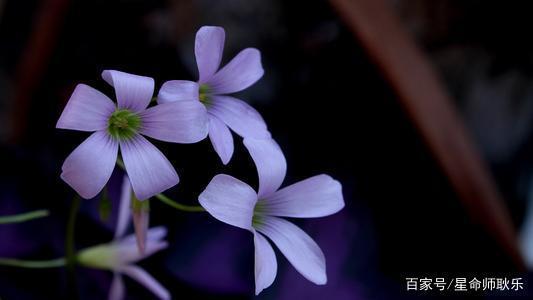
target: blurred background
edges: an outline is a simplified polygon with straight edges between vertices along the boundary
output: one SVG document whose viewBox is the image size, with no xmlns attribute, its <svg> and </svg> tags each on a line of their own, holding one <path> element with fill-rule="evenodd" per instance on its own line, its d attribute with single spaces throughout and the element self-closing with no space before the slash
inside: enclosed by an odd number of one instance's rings
<svg viewBox="0 0 533 300">
<path fill-rule="evenodd" d="M 43 208 L 50 210 L 52 216 L 17 225 L 0 225 L 0 256 L 27 259 L 47 259 L 64 256 L 66 222 L 74 193 L 59 177 L 63 161 L 74 148 L 87 137 L 86 133 L 54 129 L 58 118 L 76 84 L 86 83 L 112 97 L 114 91 L 99 77 L 103 69 L 116 69 L 155 78 L 157 87 L 171 79 L 197 80 L 197 72 L 193 49 L 195 32 L 203 25 L 224 26 L 226 34 L 223 64 L 245 47 L 260 48 L 265 77 L 238 96 L 259 110 L 288 159 L 288 171 L 284 186 L 323 172 L 342 182 L 346 208 L 338 214 L 325 218 L 294 221 L 314 238 L 327 256 L 328 285 L 316 286 L 305 279 L 277 252 L 279 268 L 275 283 L 260 294 L 259 299 L 413 299 L 438 297 L 441 292 L 406 292 L 406 277 L 524 277 L 524 291 L 516 292 L 486 291 L 467 295 L 484 299 L 529 295 L 527 261 L 533 254 L 533 242 L 528 243 L 528 203 L 533 201 L 533 44 L 529 33 L 533 25 L 530 1 L 379 0 L 383 7 L 370 4 L 371 0 L 300 1 L 262 0 L 91 0 L 0 0 L 0 216 Z M 152 200 L 151 224 L 168 226 L 170 248 L 140 263 L 177 298 L 248 299 L 254 295 L 253 242 L 248 232 L 220 223 L 205 213 L 182 213 Z M 207 139 L 193 146 L 153 142 L 170 158 L 182 181 L 167 193 L 185 204 L 196 204 L 198 195 L 214 175 L 225 172 L 257 186 L 257 171 L 238 137 L 232 162 L 224 167 Z M 0 299 L 67 299 L 67 281 L 65 269 L 31 270 L 0 266 Z M 111 240 L 115 218 L 100 220 L 97 199 L 83 201 L 76 228 L 76 247 L 80 249 Z M 416 104 L 404 91 L 405 82 L 387 72 L 405 55 L 429 66 L 438 86 L 426 85 L 424 75 L 411 98 L 425 100 Z M 76 270 L 79 299 L 106 299 L 112 273 L 81 268 Z M 151 299 L 151 293 L 127 278 L 127 299 Z M 116 205 L 121 177 L 120 170 L 115 170 L 108 190 Z M 463 160 L 466 176 L 458 178 L 447 166 Z M 405 64 L 403 78 L 420 75 L 415 64 Z M 398 53 L 396 59 L 383 59 L 379 49 L 390 49 L 389 53 Z M 434 124 L 454 129 L 436 134 L 428 129 Z M 418 89 L 444 96 L 425 99 Z M 444 293 L 451 299 L 464 299 L 464 295 L 454 292 Z M 383 24 L 394 24 L 400 35 Z M 456 142 L 467 141 L 465 147 L 457 147 Z M 443 144 L 432 142 L 441 139 L 448 141 Z"/>
</svg>

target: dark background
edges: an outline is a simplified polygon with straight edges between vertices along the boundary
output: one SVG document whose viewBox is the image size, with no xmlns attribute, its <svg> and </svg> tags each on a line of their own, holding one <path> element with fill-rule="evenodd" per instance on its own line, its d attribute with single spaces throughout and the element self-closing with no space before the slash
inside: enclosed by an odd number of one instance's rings
<svg viewBox="0 0 533 300">
<path fill-rule="evenodd" d="M 76 83 L 86 83 L 111 96 L 114 92 L 99 76 L 105 68 L 154 77 L 157 89 L 167 79 L 197 80 L 193 48 L 195 33 L 201 25 L 222 25 L 227 32 L 223 64 L 245 47 L 260 48 L 265 75 L 259 82 L 237 96 L 253 105 L 263 116 L 288 159 L 287 185 L 320 173 L 327 173 L 342 182 L 346 208 L 332 217 L 295 221 L 317 241 L 327 257 L 328 285 L 316 286 L 302 278 L 278 251 L 279 271 L 275 282 L 259 296 L 266 299 L 415 299 L 424 293 L 405 293 L 405 277 L 418 277 L 525 277 L 486 230 L 468 216 L 461 202 L 383 76 L 327 1 L 262 1 L 258 0 L 200 1 L 94 0 L 0 1 L 0 215 L 44 208 L 51 210 L 51 217 L 14 225 L 0 225 L 0 256 L 30 259 L 47 259 L 63 256 L 67 215 L 74 193 L 59 177 L 63 160 L 88 134 L 55 129 L 55 124 Z M 518 231 L 523 221 L 531 176 L 533 103 L 532 74 L 533 54 L 531 9 L 526 1 L 404 1 L 389 1 L 442 77 L 477 145 L 489 165 Z M 248 232 L 222 224 L 204 213 L 189 214 L 176 211 L 153 199 L 151 224 L 168 226 L 171 247 L 140 263 L 176 297 L 247 299 L 253 295 L 253 242 Z M 179 173 L 182 182 L 168 193 L 182 202 L 192 204 L 213 176 L 225 172 L 257 186 L 257 174 L 240 138 L 235 136 L 236 151 L 230 164 L 223 167 L 208 140 L 192 145 L 154 143 L 168 156 Z M 66 299 L 66 274 L 63 269 L 35 270 L 0 267 L 0 298 L 5 299 Z M 77 225 L 76 245 L 78 249 L 111 240 L 114 217 L 103 223 L 98 216 L 98 199 L 84 201 Z M 78 291 L 82 300 L 107 298 L 111 272 L 77 268 Z M 150 299 L 151 293 L 127 278 L 127 299 Z M 110 195 L 117 200 L 121 174 L 117 169 L 110 183 Z M 463 298 L 453 292 L 449 298 Z"/>
</svg>

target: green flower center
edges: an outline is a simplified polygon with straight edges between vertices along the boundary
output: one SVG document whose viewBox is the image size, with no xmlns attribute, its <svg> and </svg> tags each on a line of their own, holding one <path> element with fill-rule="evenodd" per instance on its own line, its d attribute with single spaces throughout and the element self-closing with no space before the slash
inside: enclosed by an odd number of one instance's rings
<svg viewBox="0 0 533 300">
<path fill-rule="evenodd" d="M 117 109 L 110 117 L 108 121 L 108 131 L 112 137 L 116 139 L 121 140 L 129 139 L 136 135 L 141 125 L 141 118 L 137 114 L 126 109 Z"/>
<path fill-rule="evenodd" d="M 259 227 L 263 224 L 263 221 L 261 216 L 257 215 L 254 214 L 253 218 L 252 219 L 252 227 L 257 229 Z"/>
<path fill-rule="evenodd" d="M 211 94 L 211 89 L 208 85 L 204 84 L 200 84 L 199 89 L 199 101 L 203 103 L 203 104 L 207 106 L 208 105 L 211 103 L 211 98 L 210 100 Z"/>
<path fill-rule="evenodd" d="M 262 215 L 264 213 L 265 209 L 264 205 L 262 201 L 258 200 L 255 207 L 254 208 L 254 214 L 252 220 L 252 227 L 257 228 L 263 224 Z"/>
</svg>

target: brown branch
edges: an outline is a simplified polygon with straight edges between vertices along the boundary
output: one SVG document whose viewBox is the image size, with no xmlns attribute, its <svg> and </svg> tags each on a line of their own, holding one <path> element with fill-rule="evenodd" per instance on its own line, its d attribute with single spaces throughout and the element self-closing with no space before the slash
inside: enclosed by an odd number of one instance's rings
<svg viewBox="0 0 533 300">
<path fill-rule="evenodd" d="M 381 0 L 329 0 L 344 21 L 362 43 L 373 60 L 381 69 L 383 74 L 395 90 L 404 108 L 408 113 L 466 207 L 473 218 L 484 225 L 489 232 L 502 246 L 519 268 L 524 269 L 524 263 L 517 244 L 516 235 L 508 211 L 488 169 L 471 140 L 456 110 L 427 58 L 418 48 L 388 4 Z"/>
<path fill-rule="evenodd" d="M 10 141 L 14 143 L 18 142 L 22 137 L 26 130 L 28 122 L 28 115 L 32 96 L 39 84 L 45 71 L 56 44 L 60 29 L 67 11 L 69 0 L 47 0 L 42 2 L 33 24 L 30 36 L 24 51 L 16 68 L 15 79 L 14 106 L 11 115 L 11 132 Z"/>
</svg>

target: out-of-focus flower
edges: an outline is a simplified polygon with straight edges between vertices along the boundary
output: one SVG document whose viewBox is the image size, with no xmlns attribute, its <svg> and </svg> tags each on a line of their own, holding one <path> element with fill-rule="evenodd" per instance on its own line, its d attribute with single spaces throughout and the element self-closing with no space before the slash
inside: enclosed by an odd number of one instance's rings
<svg viewBox="0 0 533 300">
<path fill-rule="evenodd" d="M 255 253 L 255 288 L 257 294 L 272 284 L 277 272 L 277 262 L 274 251 L 265 237 L 266 235 L 276 245 L 294 267 L 306 278 L 316 284 L 325 284 L 327 280 L 324 254 L 316 243 L 302 230 L 293 224 L 279 217 L 309 218 L 326 216 L 337 212 L 344 207 L 344 203 L 341 184 L 327 175 L 318 175 L 278 190 L 286 175 L 286 160 L 275 140 L 244 139 L 244 143 L 251 155 L 257 167 L 259 178 L 259 190 L 257 194 L 248 184 L 228 175 L 220 174 L 214 177 L 203 192 L 199 196 L 199 202 L 212 216 L 225 223 L 251 231 L 254 235 Z"/>
<path fill-rule="evenodd" d="M 163 141 L 179 143 L 193 143 L 204 139 L 208 132 L 208 121 L 205 108 L 197 102 L 178 102 L 162 104 L 147 108 L 152 98 L 155 83 L 152 78 L 106 69 L 102 74 L 103 79 L 115 88 L 117 106 L 105 95 L 95 89 L 83 84 L 78 84 L 57 123 L 56 128 L 95 132 L 74 150 L 63 163 L 61 178 L 66 182 L 84 198 L 88 199 L 97 195 L 109 180 L 117 159 L 119 145 L 126 170 L 131 180 L 134 192 L 138 199 L 144 200 L 177 184 L 179 180 L 177 173 L 166 157 L 142 135 Z"/>
<path fill-rule="evenodd" d="M 228 163 L 233 155 L 234 147 L 232 135 L 228 127 L 244 138 L 270 138 L 270 134 L 264 121 L 260 114 L 244 101 L 225 95 L 244 90 L 262 77 L 264 72 L 261 63 L 261 54 L 257 49 L 251 48 L 244 49 L 226 65 L 219 70 L 222 56 L 225 38 L 224 28 L 211 26 L 204 26 L 197 32 L 195 44 L 195 52 L 199 73 L 199 78 L 198 82 L 175 80 L 165 82 L 159 91 L 158 98 L 159 103 L 198 101 L 204 104 L 207 109 L 209 120 L 209 136 L 215 150 L 224 164 Z"/>
<path fill-rule="evenodd" d="M 165 227 L 157 227 L 149 229 L 147 233 L 145 253 L 140 253 L 137 248 L 135 235 L 124 236 L 130 221 L 131 185 L 129 180 L 126 175 L 123 185 L 118 217 L 114 239 L 109 243 L 94 246 L 80 251 L 77 257 L 77 261 L 82 265 L 92 268 L 111 270 L 114 274 L 109 295 L 109 300 L 119 300 L 124 299 L 125 291 L 122 274 L 127 275 L 138 282 L 156 295 L 159 299 L 170 299 L 170 295 L 168 291 L 148 273 L 141 268 L 133 264 L 169 246 L 164 239 L 167 233 Z"/>
</svg>

